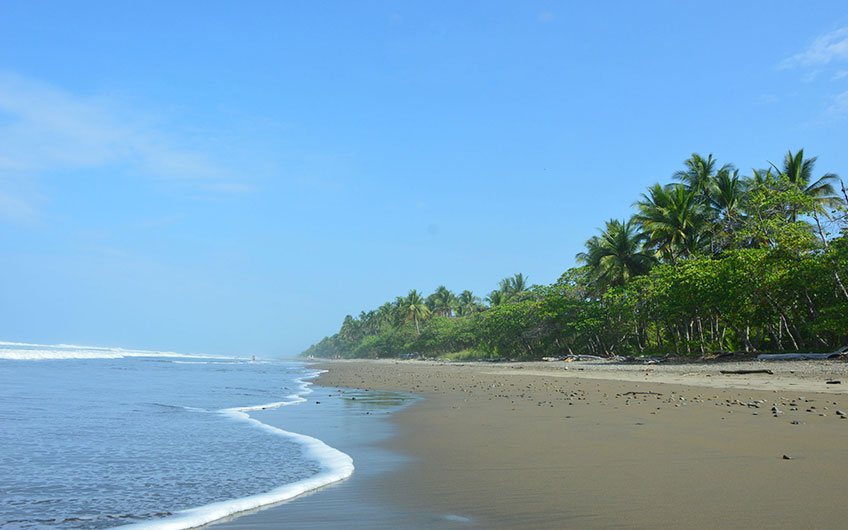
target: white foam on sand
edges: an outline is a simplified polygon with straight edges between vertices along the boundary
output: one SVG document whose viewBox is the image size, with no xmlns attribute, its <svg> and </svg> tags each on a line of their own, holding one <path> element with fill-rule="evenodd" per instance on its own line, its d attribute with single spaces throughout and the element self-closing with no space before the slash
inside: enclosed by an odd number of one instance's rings
<svg viewBox="0 0 848 530">
<path fill-rule="evenodd" d="M 284 430 L 261 422 L 249 416 L 248 411 L 265 410 L 306 402 L 304 395 L 311 393 L 307 380 L 316 377 L 320 372 L 316 371 L 305 377 L 297 380 L 301 386 L 299 392 L 287 397 L 287 401 L 244 407 L 224 409 L 219 412 L 235 420 L 244 422 L 275 435 L 282 436 L 302 445 L 304 456 L 319 463 L 320 471 L 311 477 L 278 487 L 267 492 L 231 500 L 217 502 L 181 511 L 172 516 L 161 519 L 148 521 L 120 527 L 137 530 L 181 530 L 198 527 L 232 515 L 288 500 L 307 492 L 346 479 L 354 472 L 353 458 L 316 438 Z"/>
</svg>

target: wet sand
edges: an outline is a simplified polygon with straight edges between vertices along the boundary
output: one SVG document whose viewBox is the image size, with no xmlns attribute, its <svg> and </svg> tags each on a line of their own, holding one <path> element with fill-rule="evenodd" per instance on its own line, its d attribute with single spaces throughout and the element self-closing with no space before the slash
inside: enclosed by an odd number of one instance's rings
<svg viewBox="0 0 848 530">
<path fill-rule="evenodd" d="M 746 363 L 735 365 L 629 366 L 554 363 L 445 365 L 412 361 L 408 362 L 337 362 L 321 366 L 329 370 L 318 382 L 328 386 L 413 391 L 426 399 L 392 417 L 400 431 L 387 442 L 389 448 L 413 459 L 399 471 L 380 476 L 376 487 L 380 497 L 403 510 L 422 509 L 454 517 L 457 524 L 473 527 L 504 528 L 622 527 L 627 528 L 834 528 L 844 526 L 848 512 L 842 493 L 848 473 L 848 423 L 836 410 L 848 412 L 846 363 Z M 719 370 L 772 368 L 774 375 L 720 375 Z M 825 380 L 845 378 L 845 385 L 828 385 Z"/>
<path fill-rule="evenodd" d="M 270 509 L 223 524 L 224 528 L 843 528 L 848 515 L 842 492 L 848 473 L 848 421 L 836 412 L 848 410 L 848 364 L 841 362 L 734 363 L 671 365 L 612 365 L 604 363 L 570 363 L 449 364 L 414 361 L 353 361 L 321 363 L 328 371 L 317 380 L 328 392 L 340 386 L 350 403 L 375 390 L 412 392 L 424 398 L 386 417 L 395 434 L 366 442 L 349 439 L 345 431 L 314 434 L 353 456 L 358 469 L 349 480 Z M 719 370 L 770 369 L 774 374 L 722 375 Z M 379 464 L 389 455 L 394 465 Z"/>
</svg>

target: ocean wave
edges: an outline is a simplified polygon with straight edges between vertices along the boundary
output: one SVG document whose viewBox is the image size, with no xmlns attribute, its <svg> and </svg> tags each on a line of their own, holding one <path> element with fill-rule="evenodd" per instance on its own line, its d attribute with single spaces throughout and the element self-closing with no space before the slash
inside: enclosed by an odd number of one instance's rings
<svg viewBox="0 0 848 530">
<path fill-rule="evenodd" d="M 0 341 L 0 359 L 28 361 L 35 360 L 105 359 L 115 359 L 133 357 L 208 359 L 239 361 L 248 360 L 244 357 L 199 354 L 189 354 L 165 351 L 156 351 L 62 344 L 52 345 L 29 343 Z"/>
<path fill-rule="evenodd" d="M 169 517 L 122 526 L 119 528 L 137 530 L 182 530 L 198 527 L 243 512 L 252 510 L 287 500 L 316 489 L 348 478 L 354 471 L 354 465 L 351 457 L 316 438 L 284 430 L 261 422 L 251 417 L 248 413 L 252 411 L 273 409 L 305 402 L 304 396 L 312 392 L 307 380 L 316 377 L 321 371 L 315 371 L 304 377 L 296 380 L 300 386 L 299 392 L 288 396 L 286 401 L 249 406 L 223 409 L 218 412 L 234 420 L 248 423 L 269 433 L 287 438 L 301 445 L 304 451 L 304 456 L 319 463 L 320 471 L 311 477 L 277 487 L 267 492 L 225 501 L 216 502 L 178 512 Z"/>
</svg>

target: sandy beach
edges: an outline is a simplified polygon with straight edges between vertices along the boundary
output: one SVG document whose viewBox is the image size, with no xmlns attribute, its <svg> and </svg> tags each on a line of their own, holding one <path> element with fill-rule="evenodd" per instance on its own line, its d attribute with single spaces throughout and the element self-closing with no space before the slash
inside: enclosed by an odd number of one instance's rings
<svg viewBox="0 0 848 530">
<path fill-rule="evenodd" d="M 400 390 L 421 395 L 424 399 L 392 417 L 399 433 L 385 443 L 389 449 L 412 459 L 398 471 L 384 474 L 374 483 L 375 494 L 403 510 L 442 513 L 458 526 L 500 528 L 622 527 L 627 528 L 836 528 L 844 525 L 848 512 L 842 494 L 848 470 L 848 422 L 840 413 L 848 410 L 848 366 L 841 362 L 804 362 L 661 365 L 613 365 L 594 363 L 445 364 L 415 361 L 325 362 L 321 385 L 367 389 Z M 770 369 L 774 374 L 722 375 L 719 370 Z"/>
</svg>

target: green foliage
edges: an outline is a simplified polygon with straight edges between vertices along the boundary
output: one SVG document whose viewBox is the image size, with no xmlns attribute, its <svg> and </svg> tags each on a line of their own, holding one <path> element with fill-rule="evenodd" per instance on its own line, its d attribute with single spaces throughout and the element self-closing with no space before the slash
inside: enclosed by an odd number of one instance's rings
<svg viewBox="0 0 848 530">
<path fill-rule="evenodd" d="M 503 279 L 487 297 L 488 307 L 468 290 L 457 296 L 442 285 L 425 298 L 416 290 L 356 317 L 346 316 L 338 333 L 325 338 L 303 353 L 317 357 L 376 358 L 406 355 L 438 357 L 451 360 L 529 359 L 585 352 L 598 355 L 699 354 L 724 351 L 829 351 L 848 342 L 848 247 L 846 234 L 830 238 L 821 221 L 845 212 L 845 202 L 835 194 L 836 174 L 813 177 L 815 158 L 805 158 L 802 150 L 787 154 L 782 165 L 744 177 L 729 163 L 717 168 L 716 159 L 693 154 L 675 176 L 680 182 L 664 186 L 654 184 L 636 204 L 637 213 L 631 220 L 609 220 L 600 234 L 587 240 L 586 251 L 577 256 L 583 266 L 567 270 L 552 286 L 529 286 L 522 273 Z"/>
<path fill-rule="evenodd" d="M 644 251 L 641 244 L 642 236 L 636 232 L 636 224 L 633 220 L 621 221 L 613 219 L 608 221 L 600 236 L 595 236 L 586 242 L 587 251 L 577 255 L 577 260 L 587 265 L 591 278 L 597 289 L 602 291 L 608 288 L 623 285 L 634 277 L 644 274 L 650 269 L 654 261 L 653 257 Z"/>
</svg>

